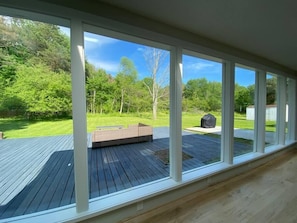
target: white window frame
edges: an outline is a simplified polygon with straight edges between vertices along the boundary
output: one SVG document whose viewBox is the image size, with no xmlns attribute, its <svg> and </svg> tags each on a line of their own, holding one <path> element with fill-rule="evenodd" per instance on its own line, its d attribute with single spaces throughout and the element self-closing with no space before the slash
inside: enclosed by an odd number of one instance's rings
<svg viewBox="0 0 297 223">
<path fill-rule="evenodd" d="M 288 143 L 296 141 L 296 137 L 297 131 L 296 127 L 297 125 L 297 117 L 296 119 L 297 113 L 296 114 L 297 105 L 296 100 L 297 100 L 296 81 L 295 79 L 289 78 L 288 79 L 288 140 L 287 145 Z"/>
<path fill-rule="evenodd" d="M 73 19 L 71 22 L 70 36 L 71 44 L 71 60 L 72 94 L 72 102 L 73 124 L 74 166 L 75 188 L 76 208 L 78 213 L 80 212 L 87 211 L 89 207 L 89 203 L 88 199 L 89 195 L 88 172 L 88 163 L 87 140 L 87 125 L 86 108 L 85 75 L 85 67 L 84 44 L 84 39 L 83 32 L 82 21 Z"/>
<path fill-rule="evenodd" d="M 170 135 L 169 139 L 170 141 L 170 177 L 177 182 L 182 181 L 182 121 L 181 117 L 182 111 L 182 47 L 172 47 L 170 54 Z"/>
<path fill-rule="evenodd" d="M 223 79 L 222 83 L 223 88 L 222 101 L 222 118 L 221 153 L 221 160 L 228 164 L 233 164 L 234 141 L 234 100 L 235 78 L 235 63 L 232 61 L 224 61 L 222 67 Z"/>
<path fill-rule="evenodd" d="M 255 120 L 254 127 L 255 125 L 254 138 L 254 152 L 264 153 L 265 149 L 265 126 L 266 120 L 265 122 L 266 116 L 266 72 L 262 70 L 257 70 L 256 73 L 255 94 Z"/>
<path fill-rule="evenodd" d="M 286 101 L 287 88 L 286 77 L 279 75 L 277 77 L 277 116 L 276 135 L 276 144 L 283 145 L 285 145 L 285 141 L 286 121 Z"/>
</svg>

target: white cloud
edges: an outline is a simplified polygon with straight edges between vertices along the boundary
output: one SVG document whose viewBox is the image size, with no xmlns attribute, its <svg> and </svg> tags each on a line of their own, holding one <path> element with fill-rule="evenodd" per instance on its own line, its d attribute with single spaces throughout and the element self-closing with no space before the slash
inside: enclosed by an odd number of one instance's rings
<svg viewBox="0 0 297 223">
<path fill-rule="evenodd" d="M 114 74 L 118 72 L 119 65 L 120 64 L 115 62 L 109 61 L 99 61 L 95 59 L 89 59 L 87 60 L 97 68 L 99 68 L 104 69 L 107 73 Z"/>
<path fill-rule="evenodd" d="M 105 46 L 114 44 L 115 43 L 119 41 L 119 40 L 111 38 L 90 33 L 85 33 L 84 37 L 85 41 L 85 46 L 86 54 L 92 55 L 95 51 L 98 56 L 98 54 L 99 49 L 102 53 L 102 50 Z"/>
<path fill-rule="evenodd" d="M 143 47 L 139 47 L 138 46 L 137 51 L 143 52 L 145 49 Z"/>
<path fill-rule="evenodd" d="M 100 47 L 102 45 L 115 43 L 115 42 L 119 41 L 119 40 L 112 38 L 95 34 L 86 32 L 84 34 L 84 38 L 87 44 L 90 43 L 96 43 L 98 45 L 99 43 Z M 65 35 L 70 36 L 70 28 L 61 26 L 59 26 L 60 29 L 62 33 L 67 34 Z"/>
<path fill-rule="evenodd" d="M 210 63 L 200 62 L 196 62 L 198 63 L 192 63 L 188 65 L 187 64 L 187 69 L 193 69 L 197 71 L 200 70 L 204 70 L 202 69 L 213 67 L 214 65 Z"/>
<path fill-rule="evenodd" d="M 99 44 L 100 46 L 108 44 L 111 44 L 119 41 L 119 40 L 112 38 L 108 37 L 95 34 L 91 33 L 89 33 L 85 32 L 84 37 L 86 42 L 91 43 L 96 43 L 97 46 Z"/>
<path fill-rule="evenodd" d="M 98 39 L 85 36 L 85 38 L 84 36 L 85 41 L 95 43 L 99 42 L 99 40 Z"/>
</svg>

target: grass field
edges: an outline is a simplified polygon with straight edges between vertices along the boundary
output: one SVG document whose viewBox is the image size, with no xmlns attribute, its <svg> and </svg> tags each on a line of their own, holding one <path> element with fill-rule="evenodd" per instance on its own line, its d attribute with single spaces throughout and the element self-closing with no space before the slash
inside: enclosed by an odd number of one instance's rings
<svg viewBox="0 0 297 223">
<path fill-rule="evenodd" d="M 5 138 L 19 138 L 41 136 L 72 134 L 73 130 L 72 119 L 39 121 L 33 121 L 22 119 L 0 119 L 0 131 L 4 132 Z M 111 115 L 87 114 L 87 131 L 91 132 L 96 129 L 97 126 L 118 125 L 124 125 L 126 128 L 129 124 L 144 123 L 155 127 L 162 126 L 169 126 L 169 114 L 158 114 L 158 120 L 152 120 L 150 113 L 142 113 L 138 115 L 133 114 L 115 115 L 117 114 Z M 182 127 L 184 128 L 196 126 L 200 126 L 200 121 L 204 114 L 184 113 L 182 117 Z M 234 121 L 234 127 L 244 129 L 253 129 L 254 122 L 246 120 L 245 115 L 237 114 L 236 113 Z M 275 131 L 275 122 L 267 122 L 266 131 Z M 221 127 L 221 117 L 219 113 L 213 113 L 217 119 L 216 125 Z"/>
</svg>

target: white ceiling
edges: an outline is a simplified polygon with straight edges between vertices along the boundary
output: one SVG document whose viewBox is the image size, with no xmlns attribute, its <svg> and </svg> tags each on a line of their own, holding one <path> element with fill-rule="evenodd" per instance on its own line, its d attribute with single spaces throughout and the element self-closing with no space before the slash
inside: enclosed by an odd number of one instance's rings
<svg viewBox="0 0 297 223">
<path fill-rule="evenodd" d="M 97 2 L 103 2 L 126 10 L 136 14 L 173 26 L 228 45 L 251 53 L 260 56 L 297 71 L 297 0 L 182 0 L 151 0 L 147 1 L 139 0 L 97 0 Z"/>
<path fill-rule="evenodd" d="M 27 2 L 38 3 L 42 3 L 46 2 L 88 12 L 107 17 L 133 23 L 139 18 L 138 25 L 140 25 L 144 18 L 170 26 L 182 30 L 196 34 L 205 39 L 209 39 L 227 46 L 231 49 L 237 49 L 245 51 L 260 58 L 264 58 L 275 63 L 275 67 L 284 66 L 289 69 L 288 72 L 297 74 L 297 0 L 29 0 L 31 1 L 16 0 L 12 1 L 0 0 L 0 4 L 17 6 L 17 4 L 30 7 Z"/>
</svg>

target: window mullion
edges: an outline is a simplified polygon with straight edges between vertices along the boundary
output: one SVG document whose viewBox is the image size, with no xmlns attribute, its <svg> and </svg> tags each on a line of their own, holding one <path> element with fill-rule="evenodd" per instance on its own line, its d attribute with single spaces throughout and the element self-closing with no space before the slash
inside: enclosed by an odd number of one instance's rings
<svg viewBox="0 0 297 223">
<path fill-rule="evenodd" d="M 296 92 L 296 80 L 292 79 L 289 79 L 288 84 L 288 122 L 287 120 L 288 126 L 288 139 L 291 141 L 295 141 L 296 139 L 296 120 L 297 122 L 296 115 L 297 115 L 296 110 L 296 99 L 297 101 Z"/>
<path fill-rule="evenodd" d="M 222 123 L 221 152 L 221 160 L 229 164 L 233 163 L 234 140 L 234 92 L 235 86 L 234 82 L 235 78 L 235 66 L 234 62 L 228 61 L 223 62 L 223 76 L 222 103 L 223 101 L 222 108 Z"/>
<path fill-rule="evenodd" d="M 276 143 L 279 144 L 283 145 L 285 144 L 285 140 L 286 116 L 286 92 L 287 94 L 286 87 L 286 78 L 283 76 L 278 76 L 277 81 L 277 129 L 276 133 L 277 135 L 277 139 Z"/>
<path fill-rule="evenodd" d="M 182 129 L 181 125 L 182 107 L 182 49 L 179 47 L 172 47 L 170 55 L 170 62 L 171 66 L 170 73 L 170 176 L 176 181 L 182 181 Z"/>
<path fill-rule="evenodd" d="M 255 108 L 255 118 L 254 129 L 255 127 L 254 136 L 254 151 L 257 152 L 264 153 L 265 145 L 265 128 L 266 108 L 266 73 L 263 71 L 257 71 L 256 74 L 255 96 L 255 104 L 254 102 Z"/>
<path fill-rule="evenodd" d="M 80 20 L 71 20 L 71 63 L 72 85 L 72 98 L 73 120 L 74 160 L 75 191 L 76 199 L 76 208 L 77 212 L 87 211 L 88 207 L 89 192 L 88 189 L 88 180 L 87 137 L 86 112 L 85 78 L 85 72 L 84 41 L 82 23 Z"/>
</svg>

